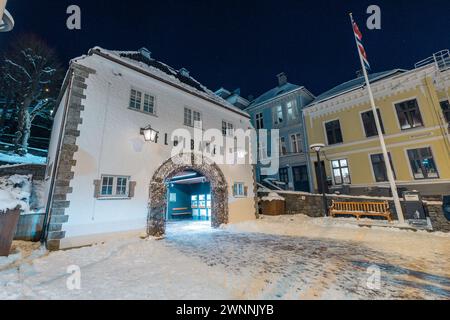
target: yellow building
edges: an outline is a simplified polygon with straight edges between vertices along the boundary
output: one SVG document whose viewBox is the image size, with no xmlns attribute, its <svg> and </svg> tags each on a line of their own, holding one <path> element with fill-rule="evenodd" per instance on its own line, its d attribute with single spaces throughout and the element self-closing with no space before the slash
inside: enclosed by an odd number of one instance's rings
<svg viewBox="0 0 450 320">
<path fill-rule="evenodd" d="M 450 108 L 449 104 L 450 88 L 450 59 L 448 51 L 443 51 L 432 60 L 427 60 L 416 65 L 415 69 L 409 71 L 397 69 L 370 75 L 371 85 L 380 117 L 397 184 L 400 189 L 417 190 L 424 195 L 435 195 L 450 194 Z M 323 165 L 325 169 L 330 192 L 339 191 L 352 194 L 387 194 L 388 187 L 386 171 L 375 123 L 363 77 L 359 77 L 334 88 L 317 97 L 304 111 L 304 120 L 309 144 L 325 143 Z M 312 153 L 310 157 L 312 171 L 314 184 L 317 191 L 317 160 Z"/>
</svg>

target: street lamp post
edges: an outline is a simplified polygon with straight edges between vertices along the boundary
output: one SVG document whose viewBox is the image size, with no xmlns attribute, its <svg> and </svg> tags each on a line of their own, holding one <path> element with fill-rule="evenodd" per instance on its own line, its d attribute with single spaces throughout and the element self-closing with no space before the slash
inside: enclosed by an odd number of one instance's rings
<svg viewBox="0 0 450 320">
<path fill-rule="evenodd" d="M 328 207 L 326 195 L 325 190 L 326 188 L 325 183 L 325 179 L 321 164 L 320 152 L 323 147 L 324 149 L 325 145 L 323 144 L 314 144 L 310 146 L 310 149 L 315 152 L 316 152 L 318 168 L 318 173 L 320 178 L 320 182 L 322 191 L 322 201 L 324 214 L 324 218 L 328 216 Z"/>
</svg>

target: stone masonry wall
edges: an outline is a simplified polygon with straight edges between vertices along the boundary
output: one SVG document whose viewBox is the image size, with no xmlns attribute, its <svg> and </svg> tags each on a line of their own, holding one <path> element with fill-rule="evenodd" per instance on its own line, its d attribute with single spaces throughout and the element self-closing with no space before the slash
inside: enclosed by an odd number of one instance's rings
<svg viewBox="0 0 450 320">
<path fill-rule="evenodd" d="M 0 176 L 8 176 L 16 174 L 23 175 L 27 175 L 32 174 L 33 176 L 33 180 L 44 180 L 45 177 L 46 165 L 42 164 L 25 164 L 21 165 L 5 166 L 1 168 L 0 169 Z"/>
<path fill-rule="evenodd" d="M 278 192 L 286 200 L 286 214 L 303 214 L 312 217 L 322 217 L 323 215 L 322 196 L 317 194 L 297 193 L 292 193 Z M 440 203 L 425 202 L 424 205 L 427 212 L 430 218 L 434 231 L 450 232 L 450 222 L 445 217 L 443 211 L 442 204 Z M 332 200 L 356 202 L 373 201 L 385 201 L 385 198 L 361 197 L 353 197 L 327 195 L 327 207 L 331 206 L 331 202 Z M 393 219 L 397 221 L 397 216 L 394 204 L 392 200 L 388 200 Z M 260 191 L 259 196 L 261 197 L 268 194 Z"/>
</svg>

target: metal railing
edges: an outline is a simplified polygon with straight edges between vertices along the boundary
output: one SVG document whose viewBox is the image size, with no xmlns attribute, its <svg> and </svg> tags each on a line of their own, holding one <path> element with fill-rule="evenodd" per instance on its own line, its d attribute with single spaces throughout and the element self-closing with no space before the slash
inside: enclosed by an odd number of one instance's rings
<svg viewBox="0 0 450 320">
<path fill-rule="evenodd" d="M 431 56 L 416 63 L 415 66 L 416 69 L 430 64 L 435 64 L 438 70 L 443 71 L 449 69 L 450 69 L 450 50 L 446 49 L 435 53 Z"/>
</svg>

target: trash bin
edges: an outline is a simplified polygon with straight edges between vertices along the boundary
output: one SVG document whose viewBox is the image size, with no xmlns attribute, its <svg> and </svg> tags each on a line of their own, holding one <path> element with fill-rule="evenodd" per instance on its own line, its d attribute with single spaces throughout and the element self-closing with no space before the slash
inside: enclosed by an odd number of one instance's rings
<svg viewBox="0 0 450 320">
<path fill-rule="evenodd" d="M 7 256 L 9 255 L 13 239 L 17 226 L 20 215 L 20 206 L 19 206 L 12 210 L 7 209 L 6 211 L 0 212 L 0 256 Z"/>
<path fill-rule="evenodd" d="M 276 216 L 285 214 L 285 199 L 276 193 L 272 192 L 267 196 L 261 198 L 262 210 L 262 214 L 265 215 Z"/>
<path fill-rule="evenodd" d="M 428 226 L 428 222 L 427 217 L 420 193 L 416 191 L 408 191 L 404 192 L 403 191 L 404 205 L 405 210 L 404 214 L 405 218 L 410 225 L 421 228 L 425 228 Z"/>
</svg>

